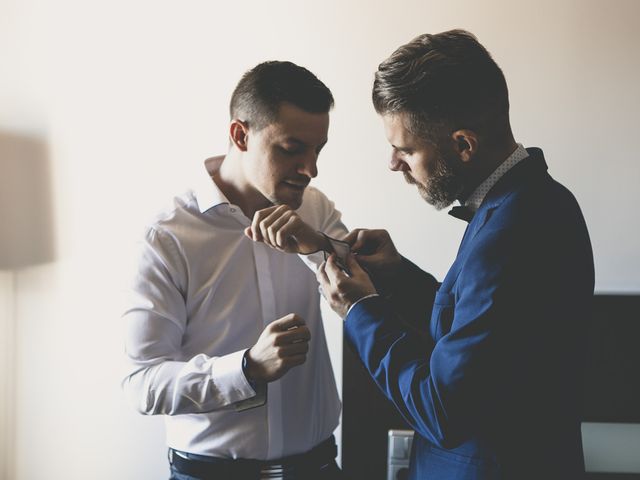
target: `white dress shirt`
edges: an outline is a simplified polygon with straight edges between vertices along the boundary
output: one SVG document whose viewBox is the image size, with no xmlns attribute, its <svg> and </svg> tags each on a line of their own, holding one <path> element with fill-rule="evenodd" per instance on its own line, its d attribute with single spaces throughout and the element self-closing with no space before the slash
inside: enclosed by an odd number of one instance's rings
<svg viewBox="0 0 640 480">
<path fill-rule="evenodd" d="M 320 313 L 318 286 L 312 267 L 323 259 L 322 253 L 305 257 L 281 253 L 246 237 L 243 231 L 251 222 L 238 207 L 230 203 L 204 171 L 201 186 L 174 199 L 174 206 L 166 211 L 149 227 L 144 240 L 130 302 L 123 317 L 126 324 L 126 352 L 132 368 L 122 383 L 126 394 L 141 413 L 165 415 L 168 446 L 180 451 L 229 458 L 274 459 L 307 451 L 329 437 L 337 426 L 341 407 L 329 356 Z M 290 313 L 296 313 L 304 319 L 311 332 L 310 349 L 305 363 L 290 370 L 281 379 L 268 384 L 268 402 L 263 406 L 236 412 L 235 404 L 256 394 L 242 372 L 242 354 L 256 342 L 266 325 Z M 298 214 L 311 226 L 334 237 L 342 237 L 346 230 L 334 205 L 318 189 L 307 187 Z"/>
</svg>

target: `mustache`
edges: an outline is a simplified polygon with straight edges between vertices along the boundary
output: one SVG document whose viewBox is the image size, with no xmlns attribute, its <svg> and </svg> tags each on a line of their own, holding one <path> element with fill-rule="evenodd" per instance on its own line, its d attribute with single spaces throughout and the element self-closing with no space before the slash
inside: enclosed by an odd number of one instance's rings
<svg viewBox="0 0 640 480">
<path fill-rule="evenodd" d="M 415 185 L 416 183 L 415 179 L 412 177 L 406 172 L 402 172 L 407 183 L 411 185 Z"/>
</svg>

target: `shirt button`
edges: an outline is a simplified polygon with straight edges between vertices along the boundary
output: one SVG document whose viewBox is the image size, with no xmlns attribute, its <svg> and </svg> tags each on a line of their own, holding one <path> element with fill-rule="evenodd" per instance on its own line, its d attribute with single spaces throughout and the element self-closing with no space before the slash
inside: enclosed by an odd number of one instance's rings
<svg viewBox="0 0 640 480">
<path fill-rule="evenodd" d="M 237 212 L 236 211 L 236 209 L 234 208 L 230 208 L 230 212 L 233 213 Z"/>
</svg>

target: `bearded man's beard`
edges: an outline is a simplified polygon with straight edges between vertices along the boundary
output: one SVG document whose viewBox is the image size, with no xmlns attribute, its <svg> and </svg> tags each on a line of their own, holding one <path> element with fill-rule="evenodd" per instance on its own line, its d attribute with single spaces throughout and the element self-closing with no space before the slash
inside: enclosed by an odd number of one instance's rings
<svg viewBox="0 0 640 480">
<path fill-rule="evenodd" d="M 464 187 L 461 175 L 454 170 L 453 166 L 453 158 L 447 159 L 440 152 L 435 159 L 428 174 L 427 182 L 423 184 L 417 181 L 406 172 L 403 172 L 406 181 L 410 184 L 416 185 L 422 198 L 438 210 L 443 209 L 451 205 L 454 201 L 460 197 Z"/>
</svg>

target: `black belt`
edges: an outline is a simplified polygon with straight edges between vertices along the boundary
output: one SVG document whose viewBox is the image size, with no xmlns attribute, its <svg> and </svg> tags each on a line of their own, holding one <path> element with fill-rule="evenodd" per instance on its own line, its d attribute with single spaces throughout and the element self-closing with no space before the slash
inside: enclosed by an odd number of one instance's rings
<svg viewBox="0 0 640 480">
<path fill-rule="evenodd" d="M 236 459 L 209 457 L 206 460 L 202 459 L 184 458 L 177 450 L 169 449 L 169 457 L 171 465 L 181 473 L 208 480 L 229 479 L 239 480 L 259 478 L 260 471 L 265 468 L 274 467 L 281 467 L 285 475 L 290 474 L 299 475 L 305 472 L 314 472 L 334 461 L 337 451 L 334 437 L 332 436 L 307 452 L 269 461 L 246 459 Z"/>
</svg>

